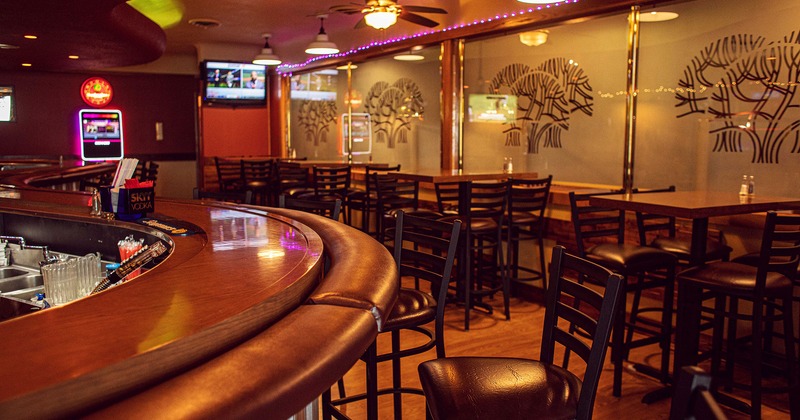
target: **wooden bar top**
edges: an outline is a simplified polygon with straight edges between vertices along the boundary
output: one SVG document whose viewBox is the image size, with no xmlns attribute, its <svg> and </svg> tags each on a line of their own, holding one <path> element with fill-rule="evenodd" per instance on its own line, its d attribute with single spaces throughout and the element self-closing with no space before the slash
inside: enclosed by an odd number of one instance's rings
<svg viewBox="0 0 800 420">
<path fill-rule="evenodd" d="M 266 415 L 285 418 L 295 413 L 330 386 L 354 364 L 378 332 L 378 320 L 386 318 L 397 296 L 397 274 L 393 259 L 385 248 L 368 236 L 345 225 L 313 215 L 282 209 L 162 199 L 156 199 L 156 217 L 172 218 L 191 223 L 203 230 L 191 236 L 170 236 L 139 224 L 90 218 L 85 207 L 0 198 L 0 212 L 14 212 L 87 223 L 102 223 L 150 232 L 175 244 L 168 258 L 150 271 L 109 290 L 60 306 L 0 323 L 0 373 L 0 417 L 57 417 L 92 414 L 106 418 L 109 412 L 128 417 L 148 412 L 172 419 L 189 415 L 239 417 Z M 329 271 L 323 276 L 323 252 L 334 257 Z M 219 393 L 219 382 L 238 378 Z"/>
</svg>

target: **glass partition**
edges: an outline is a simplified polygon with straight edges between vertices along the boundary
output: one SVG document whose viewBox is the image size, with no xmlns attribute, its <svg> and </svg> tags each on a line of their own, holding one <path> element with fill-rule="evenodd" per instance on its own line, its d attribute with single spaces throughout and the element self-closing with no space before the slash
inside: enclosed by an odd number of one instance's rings
<svg viewBox="0 0 800 420">
<path fill-rule="evenodd" d="M 291 144 L 299 157 L 305 156 L 314 160 L 346 159 L 349 143 L 348 128 L 353 127 L 353 162 L 400 163 L 404 169 L 438 169 L 440 165 L 441 143 L 440 93 L 441 85 L 439 50 L 436 46 L 400 54 L 401 61 L 391 56 L 354 64 L 351 68 L 351 91 L 347 90 L 347 70 L 345 65 L 338 70 L 329 70 L 293 75 L 290 122 Z M 352 106 L 352 126 L 343 123 L 348 122 L 348 106 Z"/>
<path fill-rule="evenodd" d="M 622 15 L 465 43 L 464 90 L 466 113 L 464 127 L 464 170 L 495 170 L 503 167 L 504 157 L 511 157 L 514 171 L 536 171 L 542 175 L 553 174 L 554 180 L 600 184 L 617 184 L 621 183 L 625 126 L 625 96 L 616 94 L 626 90 L 627 29 L 626 15 Z"/>
<path fill-rule="evenodd" d="M 800 196 L 800 97 L 797 93 L 800 70 L 800 36 L 797 25 L 800 3 L 790 0 L 762 0 L 743 2 L 705 0 L 674 5 L 667 10 L 679 13 L 678 19 L 661 22 L 643 23 L 641 32 L 639 100 L 637 130 L 635 177 L 637 186 L 653 187 L 675 184 L 678 189 L 696 189 L 718 191 L 739 191 L 742 175 L 754 175 L 757 193 L 784 196 Z"/>
</svg>

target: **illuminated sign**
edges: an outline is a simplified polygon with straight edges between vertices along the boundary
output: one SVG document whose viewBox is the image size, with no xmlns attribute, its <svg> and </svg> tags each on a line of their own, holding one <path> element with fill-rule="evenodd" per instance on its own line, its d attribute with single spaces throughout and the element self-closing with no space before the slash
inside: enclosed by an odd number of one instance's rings
<svg viewBox="0 0 800 420">
<path fill-rule="evenodd" d="M 110 103 L 113 96 L 113 89 L 110 83 L 105 79 L 98 77 L 95 77 L 85 80 L 81 87 L 81 97 L 86 104 L 96 107 L 102 107 Z"/>
<path fill-rule="evenodd" d="M 118 110 L 101 110 L 85 109 L 79 111 L 79 117 L 81 152 L 82 159 L 87 161 L 118 160 L 123 158 L 123 146 L 122 113 Z"/>
</svg>

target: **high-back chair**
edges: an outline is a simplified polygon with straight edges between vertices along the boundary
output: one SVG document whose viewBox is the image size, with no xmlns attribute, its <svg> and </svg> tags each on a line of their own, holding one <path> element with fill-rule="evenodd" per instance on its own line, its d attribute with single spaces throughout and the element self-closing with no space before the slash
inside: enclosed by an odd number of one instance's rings
<svg viewBox="0 0 800 420">
<path fill-rule="evenodd" d="M 243 188 L 253 191 L 254 196 L 259 205 L 267 205 L 270 199 L 273 181 L 273 161 L 270 159 L 242 159 L 241 163 L 242 181 L 244 185 Z"/>
<path fill-rule="evenodd" d="M 281 194 L 279 197 L 279 201 L 278 206 L 281 208 L 287 208 L 312 213 L 338 221 L 341 213 L 342 201 L 338 198 L 334 200 L 324 200 L 326 201 L 311 199 L 301 198 L 289 196 L 285 194 Z"/>
<path fill-rule="evenodd" d="M 718 372 L 722 352 L 724 319 L 728 317 L 726 360 L 727 380 L 732 382 L 736 349 L 740 350 L 737 338 L 737 320 L 750 320 L 752 324 L 750 355 L 747 362 L 750 372 L 751 418 L 760 418 L 763 392 L 762 382 L 764 367 L 764 332 L 772 323 L 782 322 L 784 343 L 785 361 L 780 369 L 786 376 L 787 385 L 783 390 L 788 393 L 793 418 L 800 418 L 800 394 L 796 367 L 797 344 L 794 338 L 793 324 L 796 319 L 792 303 L 793 285 L 792 279 L 797 271 L 800 258 L 800 215 L 781 214 L 770 210 L 766 217 L 757 266 L 732 262 L 713 262 L 681 272 L 677 279 L 682 288 L 709 291 L 716 296 L 714 331 L 713 337 L 712 376 Z M 739 301 L 751 302 L 752 310 L 742 313 L 739 309 Z"/>
<path fill-rule="evenodd" d="M 391 335 L 391 352 L 378 354 L 377 340 L 373 342 L 362 357 L 367 369 L 365 394 L 339 398 L 333 401 L 329 390 L 322 395 L 323 418 L 330 418 L 338 406 L 360 400 L 367 399 L 367 419 L 378 419 L 377 395 L 390 394 L 394 396 L 394 419 L 402 418 L 402 393 L 423 395 L 422 390 L 401 386 L 401 358 L 423 353 L 435 348 L 437 358 L 445 357 L 444 324 L 444 313 L 446 297 L 462 223 L 458 219 L 450 223 L 406 214 L 400 210 L 395 220 L 393 244 L 394 254 L 401 281 L 404 276 L 427 283 L 429 292 L 422 288 L 401 287 L 395 304 L 384 324 L 379 336 Z M 377 382 L 377 363 L 392 361 L 392 387 L 379 390 Z M 423 341 L 414 340 L 415 345 L 403 345 L 402 341 L 412 335 L 419 335 Z"/>
<path fill-rule="evenodd" d="M 372 180 L 372 187 L 375 194 L 375 202 L 377 226 L 377 237 L 379 241 L 384 242 L 393 238 L 386 236 L 387 227 L 394 225 L 394 220 L 399 212 L 402 211 L 413 216 L 431 218 L 435 219 L 441 217 L 440 213 L 425 209 L 419 209 L 419 183 L 415 181 L 400 180 L 390 172 L 374 172 L 371 174 Z"/>
<path fill-rule="evenodd" d="M 623 278 L 596 264 L 565 252 L 565 248 L 556 246 L 553 253 L 539 360 L 496 357 L 460 357 L 437 359 L 420 364 L 418 370 L 430 413 L 434 419 L 534 419 L 563 418 L 590 419 L 611 331 L 622 301 Z M 578 355 L 587 363 L 582 379 L 555 361 L 564 359 L 556 356 L 556 345 Z M 603 295 L 569 277 L 573 273 L 605 287 Z M 572 325 L 577 325 L 591 337 L 590 343 L 576 332 Z M 576 299 L 583 303 L 576 308 L 573 303 Z"/>
<path fill-rule="evenodd" d="M 297 162 L 278 160 L 275 166 L 275 172 L 273 192 L 276 196 L 274 201 L 277 201 L 278 196 L 282 194 L 287 194 L 293 196 L 308 193 L 313 191 L 311 187 L 308 168 L 302 166 Z"/>
<path fill-rule="evenodd" d="M 355 210 L 361 212 L 361 230 L 368 234 L 377 234 L 378 221 L 375 222 L 376 229 L 375 233 L 370 231 L 371 221 L 371 217 L 375 212 L 377 201 L 377 197 L 372 179 L 372 175 L 376 173 L 383 174 L 400 171 L 401 165 L 393 166 L 373 166 L 367 165 L 365 168 L 365 175 L 364 180 L 365 188 L 362 190 L 356 190 L 348 194 L 346 207 L 348 212 L 348 220 L 353 224 L 351 211 Z"/>
<path fill-rule="evenodd" d="M 236 203 L 239 204 L 253 204 L 253 194 L 251 190 L 239 191 L 208 191 L 197 188 L 193 188 L 193 199 L 198 200 L 206 199 L 211 200 Z"/>
<path fill-rule="evenodd" d="M 551 175 L 541 179 L 510 179 L 510 185 L 507 217 L 506 221 L 507 231 L 509 276 L 511 280 L 534 280 L 541 279 L 543 289 L 547 290 L 544 241 L 545 225 L 544 213 L 547 205 L 552 179 Z M 532 240 L 536 241 L 539 258 L 539 269 L 520 265 L 520 257 L 519 246 L 521 240 Z M 520 277 L 520 272 L 527 273 L 531 276 L 524 278 Z"/>
<path fill-rule="evenodd" d="M 218 157 L 214 157 L 215 165 L 218 179 L 219 189 L 221 191 L 234 191 L 243 189 L 243 184 L 241 166 L 240 160 L 231 160 Z"/>
<path fill-rule="evenodd" d="M 663 301 L 660 306 L 652 308 L 633 308 L 632 313 L 660 312 L 661 316 L 659 322 L 636 318 L 630 322 L 626 322 L 625 312 L 626 304 L 620 306 L 621 315 L 617 317 L 612 339 L 612 353 L 611 358 L 614 365 L 613 396 L 621 396 L 623 363 L 631 349 L 658 343 L 661 348 L 661 367 L 654 372 L 649 366 L 637 364 L 637 370 L 654 376 L 665 383 L 669 380 L 669 367 L 676 257 L 668 252 L 650 247 L 625 243 L 625 211 L 589 205 L 590 197 L 597 194 L 578 194 L 570 191 L 569 196 L 578 254 L 582 257 L 601 265 L 625 277 L 623 303 L 625 302 L 628 290 L 636 293 L 646 289 L 663 288 Z M 634 328 L 645 337 L 634 340 L 632 333 L 627 340 L 625 334 L 626 328 Z"/>
</svg>

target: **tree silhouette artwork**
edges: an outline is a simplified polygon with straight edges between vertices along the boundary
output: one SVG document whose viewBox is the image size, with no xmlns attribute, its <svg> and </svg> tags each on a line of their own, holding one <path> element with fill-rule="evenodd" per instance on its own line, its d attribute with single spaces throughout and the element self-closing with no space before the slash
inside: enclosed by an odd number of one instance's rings
<svg viewBox="0 0 800 420">
<path fill-rule="evenodd" d="M 370 115 L 374 130 L 376 142 L 387 143 L 387 148 L 394 148 L 397 143 L 407 143 L 412 121 L 416 118 L 420 119 L 424 113 L 424 101 L 418 85 L 412 80 L 408 78 L 400 78 L 391 85 L 383 80 L 372 85 L 367 94 L 365 102 L 365 109 Z"/>
<path fill-rule="evenodd" d="M 593 98 L 590 94 L 592 90 L 585 72 L 574 62 L 565 58 L 552 58 L 535 68 L 519 63 L 509 65 L 500 70 L 491 81 L 490 87 L 495 94 L 507 89 L 517 97 L 517 116 L 504 131 L 506 138 L 506 146 L 520 146 L 523 133 L 527 131 L 528 153 L 538 153 L 540 144 L 544 147 L 562 148 L 561 133 L 569 129 L 569 121 L 571 114 L 579 111 L 586 115 L 591 116 L 593 112 Z"/>
<path fill-rule="evenodd" d="M 680 89 L 676 95 L 677 106 L 684 111 L 677 118 L 686 117 L 693 114 L 708 114 L 712 117 L 709 132 L 715 136 L 714 152 L 744 153 L 748 149 L 752 150 L 751 163 L 777 164 L 782 150 L 792 144 L 790 153 L 800 153 L 800 99 L 797 95 L 797 88 L 800 81 L 800 34 L 793 32 L 781 40 L 769 41 L 759 35 L 741 34 L 725 37 L 706 46 L 691 62 L 684 71 L 684 76 L 679 82 Z"/>
<path fill-rule="evenodd" d="M 306 141 L 313 142 L 316 147 L 321 142 L 327 142 L 327 134 L 329 130 L 330 124 L 336 120 L 336 113 L 337 111 L 335 101 L 302 100 L 299 106 L 298 119 L 298 123 L 304 132 Z"/>
</svg>

